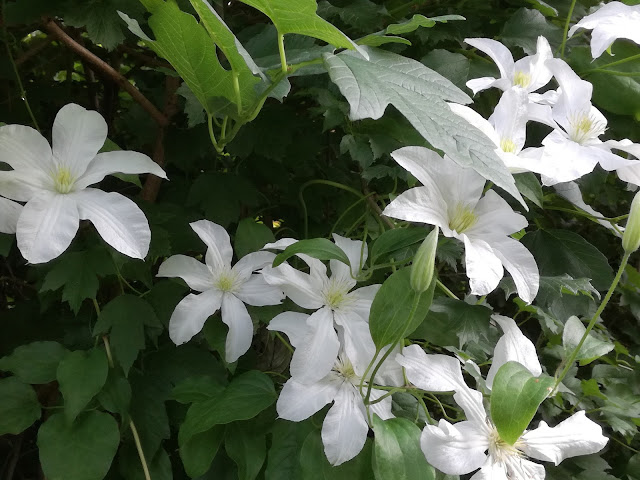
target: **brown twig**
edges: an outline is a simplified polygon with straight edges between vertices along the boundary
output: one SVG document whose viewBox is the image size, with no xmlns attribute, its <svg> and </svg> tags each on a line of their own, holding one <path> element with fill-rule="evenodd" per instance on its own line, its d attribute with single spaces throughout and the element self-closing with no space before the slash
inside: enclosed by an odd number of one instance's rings
<svg viewBox="0 0 640 480">
<path fill-rule="evenodd" d="M 395 224 L 387 217 L 383 214 L 382 210 L 379 206 L 375 200 L 375 194 L 371 195 L 371 193 L 365 181 L 363 179 L 363 192 L 367 198 L 366 197 L 367 202 L 381 220 L 388 226 L 392 229 L 395 229 Z"/>
<path fill-rule="evenodd" d="M 180 84 L 180 79 L 176 77 L 167 76 L 165 82 L 165 102 L 163 115 L 169 120 L 172 116 L 176 114 L 178 110 L 178 101 L 176 91 Z M 143 187 L 141 194 L 141 198 L 152 203 L 156 200 L 162 180 L 154 175 L 148 175 Z M 153 155 L 153 159 L 159 166 L 163 167 L 165 163 L 164 150 L 164 139 L 166 131 L 166 126 L 159 126 L 155 141 Z"/>
<path fill-rule="evenodd" d="M 96 73 L 101 73 L 107 76 L 115 83 L 129 94 L 145 110 L 149 113 L 154 120 L 160 127 L 166 127 L 169 123 L 168 118 L 161 112 L 133 85 L 122 75 L 107 63 L 91 52 L 79 44 L 72 38 L 52 19 L 44 19 L 44 28 L 50 36 L 60 41 L 84 59 L 90 67 L 96 70 Z"/>
</svg>

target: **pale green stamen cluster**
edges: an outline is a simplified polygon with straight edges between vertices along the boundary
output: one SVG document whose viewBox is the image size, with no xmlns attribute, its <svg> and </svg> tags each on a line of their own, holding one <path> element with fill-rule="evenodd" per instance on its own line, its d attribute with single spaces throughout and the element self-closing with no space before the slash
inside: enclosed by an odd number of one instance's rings
<svg viewBox="0 0 640 480">
<path fill-rule="evenodd" d="M 531 82 L 531 75 L 527 73 L 521 71 L 517 71 L 514 73 L 513 80 L 513 85 L 525 88 L 529 86 Z"/>
<path fill-rule="evenodd" d="M 491 426 L 492 430 L 489 436 L 489 445 L 488 450 L 490 455 L 496 462 L 503 463 L 507 463 L 507 459 L 510 457 L 520 457 L 524 454 L 517 448 L 518 442 L 515 445 L 511 445 L 501 439 L 496 427 Z"/>
<path fill-rule="evenodd" d="M 589 114 L 582 113 L 575 115 L 571 115 L 569 118 L 569 137 L 575 142 L 580 144 L 599 135 L 604 132 L 604 125 Z"/>
<path fill-rule="evenodd" d="M 359 383 L 360 379 L 357 375 L 353 366 L 350 360 L 344 356 L 340 355 L 333 368 L 333 370 L 341 376 L 346 380 L 354 384 Z"/>
<path fill-rule="evenodd" d="M 53 177 L 54 184 L 54 188 L 58 193 L 65 194 L 71 192 L 76 179 L 68 168 L 64 167 L 59 167 L 57 171 Z"/>
<path fill-rule="evenodd" d="M 224 292 L 233 292 L 237 287 L 237 277 L 233 272 L 229 271 L 223 271 L 218 277 L 214 283 L 215 287 Z"/>
<path fill-rule="evenodd" d="M 347 295 L 351 286 L 344 282 L 334 279 L 330 279 L 325 285 L 322 291 L 322 296 L 326 305 L 333 309 L 335 309 L 345 305 L 348 299 Z"/>
<path fill-rule="evenodd" d="M 500 146 L 501 150 L 507 153 L 516 153 L 517 147 L 515 143 L 510 139 L 506 138 L 505 138 L 501 140 Z"/>
<path fill-rule="evenodd" d="M 458 233 L 462 233 L 472 227 L 477 222 L 477 218 L 473 211 L 469 207 L 465 205 L 458 204 L 455 209 L 452 216 L 450 216 L 449 224 L 449 228 L 454 231 Z"/>
</svg>

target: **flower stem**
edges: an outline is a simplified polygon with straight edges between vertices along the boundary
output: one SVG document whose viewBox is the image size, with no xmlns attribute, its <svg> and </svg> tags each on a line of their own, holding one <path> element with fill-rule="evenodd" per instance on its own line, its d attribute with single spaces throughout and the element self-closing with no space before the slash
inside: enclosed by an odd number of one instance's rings
<svg viewBox="0 0 640 480">
<path fill-rule="evenodd" d="M 285 50 L 284 45 L 284 35 L 278 32 L 278 40 L 279 56 L 280 54 L 282 72 L 287 75 L 288 69 Z"/>
<path fill-rule="evenodd" d="M 453 299 L 459 300 L 459 298 L 447 287 L 438 279 L 436 279 L 436 286 L 442 290 L 446 295 Z"/>
<path fill-rule="evenodd" d="M 591 319 L 581 339 L 578 344 L 573 350 L 565 363 L 563 370 L 557 378 L 552 391 L 554 392 L 565 377 L 572 366 L 588 336 L 600 315 L 608 303 L 620 280 L 628 260 L 630 253 L 625 252 L 618 271 L 605 296 L 597 310 Z"/>
<path fill-rule="evenodd" d="M 565 50 L 568 32 L 570 23 L 576 3 L 576 0 L 572 0 L 565 23 L 563 33 L 563 37 L 560 49 L 560 58 L 564 59 Z"/>
<path fill-rule="evenodd" d="M 610 72 L 606 68 L 615 66 L 623 64 L 640 58 L 640 54 L 636 54 L 631 56 L 602 65 L 596 68 L 581 72 L 581 75 L 584 75 L 597 72 Z"/>
</svg>

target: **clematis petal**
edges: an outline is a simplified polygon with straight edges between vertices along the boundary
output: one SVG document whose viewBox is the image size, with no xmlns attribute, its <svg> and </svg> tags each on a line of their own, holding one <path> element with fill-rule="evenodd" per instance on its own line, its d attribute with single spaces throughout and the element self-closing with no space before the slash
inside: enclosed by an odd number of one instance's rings
<svg viewBox="0 0 640 480">
<path fill-rule="evenodd" d="M 593 90 L 593 86 L 590 82 L 583 80 L 576 74 L 566 62 L 557 58 L 547 60 L 546 65 L 550 69 L 561 88 L 561 93 L 553 109 L 553 113 L 555 121 L 568 131 L 570 127 L 570 120 L 573 115 L 583 112 L 588 114 L 591 109 L 591 99 Z"/>
<path fill-rule="evenodd" d="M 554 185 L 558 183 L 571 181 L 581 177 L 591 172 L 595 167 L 600 159 L 598 152 L 593 152 L 594 148 L 585 147 L 575 142 L 569 140 L 557 130 L 553 130 L 542 142 L 544 146 L 543 154 L 538 163 L 539 172 L 542 174 L 543 185 Z"/>
<path fill-rule="evenodd" d="M 10 200 L 0 197 L 0 233 L 12 234 L 16 233 L 17 222 L 23 207 L 19 204 Z"/>
<path fill-rule="evenodd" d="M 526 91 L 520 88 L 514 88 L 506 91 L 501 97 L 493 113 L 488 120 L 495 130 L 498 138 L 497 144 L 504 151 L 516 154 L 522 150 L 526 139 L 526 126 L 529 114 L 528 105 L 528 97 Z"/>
<path fill-rule="evenodd" d="M 489 190 L 479 201 L 473 213 L 476 217 L 476 223 L 464 232 L 470 237 L 482 237 L 504 235 L 508 235 L 519 231 L 528 226 L 528 222 L 525 217 L 518 213 L 514 212 L 507 202 L 493 190 Z"/>
<path fill-rule="evenodd" d="M 352 240 L 333 233 L 334 243 L 346 254 L 350 262 L 350 267 L 337 260 L 330 260 L 330 264 L 332 277 L 340 277 L 346 282 L 356 284 L 355 279 L 363 267 L 368 256 L 368 249 L 366 243 L 358 240 Z"/>
<path fill-rule="evenodd" d="M 201 331 L 208 317 L 212 315 L 220 308 L 223 294 L 220 290 L 215 289 L 211 289 L 197 295 L 191 293 L 179 302 L 171 316 L 169 326 L 169 335 L 171 339 L 176 345 L 180 345 L 188 341 L 194 336 Z"/>
<path fill-rule="evenodd" d="M 321 279 L 323 280 L 328 278 L 326 274 L 326 267 L 323 262 L 308 255 L 304 254 L 297 254 L 296 256 L 303 260 L 310 267 L 310 273 L 313 278 Z M 272 249 L 283 250 L 289 246 L 297 242 L 298 240 L 290 238 L 283 238 L 275 242 L 267 244 L 262 249 Z"/>
<path fill-rule="evenodd" d="M 338 355 L 340 344 L 333 325 L 333 314 L 327 306 L 312 314 L 306 321 L 308 328 L 304 341 L 294 352 L 290 365 L 291 374 L 299 383 L 309 384 L 319 381 L 330 372 Z"/>
<path fill-rule="evenodd" d="M 225 292 L 222 297 L 221 308 L 221 316 L 222 320 L 228 327 L 228 332 L 225 344 L 225 360 L 229 363 L 235 362 L 240 356 L 247 352 L 251 344 L 253 336 L 253 324 L 250 316 L 243 302 L 231 293 Z"/>
<path fill-rule="evenodd" d="M 355 371 L 358 376 L 363 375 L 369 363 L 373 358 L 375 354 L 376 348 L 372 339 L 368 323 L 363 320 L 360 316 L 351 312 L 334 311 L 334 322 L 342 328 L 344 340 L 344 349 L 348 357 L 352 363 Z"/>
<path fill-rule="evenodd" d="M 491 389 L 494 377 L 501 366 L 510 361 L 514 361 L 519 363 L 525 367 L 535 376 L 541 375 L 542 370 L 534 344 L 521 332 L 513 319 L 499 315 L 492 315 L 492 317 L 500 326 L 504 333 L 495 346 L 492 364 L 486 378 L 486 386 Z"/>
<path fill-rule="evenodd" d="M 79 226 L 79 214 L 76 200 L 73 196 L 61 195 L 46 191 L 42 191 L 25 205 L 18 220 L 16 229 L 17 239 L 17 244 L 24 258 L 31 263 L 43 263 L 54 259 L 67 249 L 75 236 Z"/>
<path fill-rule="evenodd" d="M 283 312 L 272 319 L 267 327 L 268 330 L 282 332 L 286 334 L 292 346 L 296 349 L 302 347 L 309 329 L 307 322 L 309 315 L 296 312 Z"/>
<path fill-rule="evenodd" d="M 504 79 L 497 79 L 493 77 L 480 77 L 482 78 L 471 79 L 466 82 L 466 86 L 472 91 L 474 95 L 481 91 L 494 87 L 500 88 L 504 82 Z"/>
<path fill-rule="evenodd" d="M 516 456 L 510 456 L 505 459 L 506 469 L 509 478 L 532 480 L 545 480 L 546 472 L 544 466 L 530 461 L 526 459 Z M 493 480 L 492 476 L 487 478 Z"/>
<path fill-rule="evenodd" d="M 538 428 L 527 432 L 521 437 L 522 449 L 529 456 L 537 459 L 553 462 L 557 465 L 564 459 L 580 455 L 589 455 L 600 451 L 609 440 L 602 435 L 602 428 L 597 424 L 586 417 L 584 411 L 578 411 L 555 427 L 551 428 L 542 420 Z"/>
<path fill-rule="evenodd" d="M 106 140 L 108 131 L 107 125 L 103 117 L 97 112 L 88 110 L 76 104 L 70 103 L 60 109 L 55 118 L 52 131 L 52 148 L 55 166 L 68 168 L 74 177 L 78 178 L 84 174 L 89 164 L 94 158 Z"/>
<path fill-rule="evenodd" d="M 414 187 L 398 195 L 384 210 L 382 214 L 389 217 L 418 223 L 422 223 L 439 226 L 446 235 L 447 231 L 451 237 L 451 231 L 448 227 L 448 217 L 446 204 L 437 190 L 427 187 Z"/>
<path fill-rule="evenodd" d="M 507 473 L 507 468 L 505 464 L 501 462 L 496 462 L 489 458 L 478 472 L 472 476 L 470 480 L 511 480 Z M 527 480 L 532 480 L 528 478 L 527 478 Z"/>
<path fill-rule="evenodd" d="M 503 237 L 496 237 L 489 242 L 494 253 L 501 262 L 506 270 L 510 273 L 516 286 L 518 296 L 528 304 L 532 302 L 538 292 L 540 280 L 538 268 L 535 259 L 529 250 L 518 241 L 510 237 L 505 236 Z"/>
<path fill-rule="evenodd" d="M 196 291 L 203 292 L 213 287 L 213 280 L 211 272 L 206 265 L 191 257 L 183 255 L 173 255 L 165 260 L 160 266 L 158 272 L 157 277 L 178 277 L 184 280 L 191 289 Z"/>
<path fill-rule="evenodd" d="M 368 286 L 362 287 L 352 291 L 347 294 L 347 300 L 344 309 L 359 315 L 365 322 L 369 322 L 369 316 L 372 303 L 374 298 L 381 286 L 380 283 Z"/>
<path fill-rule="evenodd" d="M 245 280 L 249 278 L 253 272 L 261 269 L 271 264 L 275 258 L 275 254 L 271 252 L 261 251 L 252 252 L 239 259 L 237 263 L 233 266 L 232 270 L 240 279 Z"/>
<path fill-rule="evenodd" d="M 362 449 L 366 441 L 368 428 L 363 412 L 364 408 L 361 397 L 355 388 L 349 384 L 344 383 L 337 393 L 334 404 L 327 414 L 323 423 L 321 434 L 326 456 L 330 463 L 335 466 L 339 465 L 355 457 Z"/>
<path fill-rule="evenodd" d="M 486 38 L 465 38 L 464 42 L 487 54 L 495 63 L 499 70 L 502 78 L 508 78 L 510 81 L 514 68 L 514 61 L 511 53 L 508 48 L 498 41 Z"/>
<path fill-rule="evenodd" d="M 614 28 L 608 28 L 595 28 L 592 33 L 591 44 L 591 52 L 594 59 L 598 58 L 610 47 L 617 38 L 623 37 L 623 35 L 619 35 Z M 636 35 L 632 35 L 637 38 L 636 43 L 640 43 L 640 36 Z"/>
<path fill-rule="evenodd" d="M 107 175 L 116 173 L 131 174 L 136 174 L 151 173 L 161 178 L 167 179 L 166 174 L 162 168 L 150 158 L 144 154 L 132 151 L 112 151 L 97 154 L 88 165 L 85 171 L 76 182 L 76 188 L 81 189 L 99 182 Z"/>
<path fill-rule="evenodd" d="M 121 194 L 113 192 L 108 193 L 98 189 L 88 188 L 72 194 L 77 202 L 80 219 L 91 221 L 102 238 L 115 249 L 129 257 L 142 259 L 146 257 L 149 247 L 151 235 L 148 223 L 144 214 L 134 202 Z"/>
<path fill-rule="evenodd" d="M 37 172 L 47 175 L 51 174 L 54 168 L 51 149 L 46 139 L 36 130 L 30 127 L 21 125 L 5 125 L 0 128 L 0 161 L 9 165 L 15 170 L 25 170 L 33 173 Z"/>
<path fill-rule="evenodd" d="M 291 421 L 298 422 L 310 417 L 321 409 L 335 398 L 344 380 L 332 373 L 315 383 L 307 385 L 297 382 L 294 378 L 290 378 L 283 386 L 276 404 L 276 409 L 279 417 Z"/>
<path fill-rule="evenodd" d="M 430 392 L 440 392 L 455 391 L 463 388 L 467 388 L 463 378 L 460 363 L 456 358 L 451 356 L 438 354 L 431 354 L 427 355 L 421 347 L 415 344 L 406 347 L 402 350 L 402 354 L 395 355 L 396 361 L 405 368 L 407 379 L 414 385 L 423 390 Z"/>
<path fill-rule="evenodd" d="M 28 201 L 42 191 L 53 191 L 53 180 L 42 172 L 35 170 L 28 170 L 0 171 L 0 195 L 17 201 L 24 202 Z"/>
<path fill-rule="evenodd" d="M 558 195 L 570 202 L 575 206 L 595 217 L 605 217 L 602 213 L 595 210 L 590 206 L 584 202 L 581 192 L 577 183 L 573 182 L 567 182 L 554 185 L 554 189 Z M 624 229 L 624 227 L 617 226 L 617 229 L 610 222 L 603 220 L 598 220 L 596 221 L 606 228 L 611 230 L 615 235 L 620 236 L 618 229 Z M 640 180 L 640 168 L 636 169 L 635 167 L 628 167 L 617 171 L 618 175 L 622 179 L 619 173 L 623 170 L 630 171 L 634 168 L 637 172 L 639 182 Z"/>
<path fill-rule="evenodd" d="M 428 462 L 442 472 L 451 475 L 460 475 L 469 473 L 481 467 L 487 459 L 485 452 L 489 445 L 489 440 L 486 434 L 474 423 L 470 421 L 457 422 L 454 426 L 445 420 L 440 420 L 438 426 L 428 425 L 423 430 L 420 441 L 421 448 Z"/>
<path fill-rule="evenodd" d="M 245 303 L 254 306 L 276 305 L 281 303 L 285 296 L 281 289 L 276 286 L 271 285 L 267 283 L 261 274 L 253 274 L 234 293 L 237 297 Z"/>
<path fill-rule="evenodd" d="M 198 236 L 208 247 L 206 254 L 206 264 L 213 269 L 214 272 L 230 266 L 233 254 L 229 236 L 226 230 L 219 225 L 207 220 L 200 220 L 195 222 L 189 223 L 191 227 Z"/>
<path fill-rule="evenodd" d="M 392 413 L 392 399 L 390 395 L 380 401 L 369 406 L 372 415 L 375 414 L 379 416 L 382 420 L 386 420 L 395 417 Z M 370 398 L 374 401 L 388 393 L 387 391 L 377 389 L 373 388 L 371 391 Z"/>
<path fill-rule="evenodd" d="M 454 400 L 463 410 L 468 420 L 474 422 L 477 426 L 478 430 L 485 432 L 486 435 L 490 435 L 491 429 L 488 425 L 486 411 L 484 407 L 482 393 L 468 387 L 465 384 L 454 393 Z"/>
<path fill-rule="evenodd" d="M 485 134 L 496 146 L 500 147 L 500 139 L 498 134 L 491 123 L 474 110 L 464 105 L 448 103 L 448 105 L 452 112 L 461 117 Z"/>
<path fill-rule="evenodd" d="M 493 291 L 498 285 L 503 276 L 504 272 L 502 263 L 490 245 L 484 240 L 477 238 L 472 239 L 463 234 L 462 236 L 465 247 L 465 263 L 467 275 L 470 281 L 471 293 L 477 295 L 485 295 Z"/>
<path fill-rule="evenodd" d="M 308 274 L 299 271 L 286 264 L 280 264 L 277 268 L 265 267 L 261 272 L 266 282 L 283 290 L 286 296 L 292 300 L 298 305 L 304 308 L 315 309 L 322 307 L 324 303 L 320 293 L 322 288 L 322 283 L 317 279 Z"/>
</svg>

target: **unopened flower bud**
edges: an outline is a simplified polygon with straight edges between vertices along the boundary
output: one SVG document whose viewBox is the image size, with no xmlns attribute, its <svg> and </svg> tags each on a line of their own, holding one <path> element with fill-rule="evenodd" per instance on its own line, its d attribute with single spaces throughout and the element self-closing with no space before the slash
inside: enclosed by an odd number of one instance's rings
<svg viewBox="0 0 640 480">
<path fill-rule="evenodd" d="M 436 226 L 425 239 L 415 255 L 410 274 L 410 284 L 413 290 L 418 293 L 422 293 L 428 289 L 433 279 L 437 246 L 439 231 L 439 227 Z"/>
<path fill-rule="evenodd" d="M 632 202 L 628 219 L 622 239 L 623 248 L 627 254 L 633 253 L 635 251 L 640 247 L 640 190 L 635 196 Z"/>
</svg>

